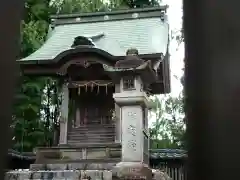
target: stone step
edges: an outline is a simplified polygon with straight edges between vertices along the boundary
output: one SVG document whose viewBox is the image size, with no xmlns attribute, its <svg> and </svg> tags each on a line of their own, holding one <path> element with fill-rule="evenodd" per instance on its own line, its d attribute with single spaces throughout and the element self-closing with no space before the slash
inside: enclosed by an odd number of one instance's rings
<svg viewBox="0 0 240 180">
<path fill-rule="evenodd" d="M 77 136 L 86 137 L 96 137 L 94 136 L 100 137 L 104 137 L 115 136 L 115 133 L 111 132 L 105 133 L 72 133 L 74 132 L 68 134 L 69 138 L 70 136 L 73 137 L 79 137 Z"/>
<path fill-rule="evenodd" d="M 89 129 L 81 128 L 73 128 L 68 132 L 114 132 L 115 130 L 115 128 L 105 128 L 107 129 L 99 128 L 95 128 L 97 129 L 93 128 L 87 128 Z"/>
<path fill-rule="evenodd" d="M 106 138 L 106 139 L 110 138 L 114 138 L 116 137 L 112 134 L 113 135 L 107 135 L 109 136 L 104 135 L 100 136 L 101 135 L 96 136 L 98 135 L 84 135 L 86 136 L 82 135 L 73 135 L 75 136 L 70 135 L 69 134 L 68 139 L 82 139 L 89 140 L 86 138 L 93 139 L 102 139 Z"/>
<path fill-rule="evenodd" d="M 105 131 L 107 130 L 103 131 L 105 130 L 93 130 L 85 131 L 81 131 L 71 130 L 73 131 L 69 131 L 68 134 L 102 134 L 107 133 L 105 134 L 111 133 L 115 133 L 115 130 L 111 130 Z"/>
<path fill-rule="evenodd" d="M 68 140 L 68 144 L 73 145 L 79 145 L 89 143 L 89 144 L 96 143 L 113 143 L 114 141 L 114 139 L 110 140 L 90 140 L 92 141 L 88 140 Z"/>
<path fill-rule="evenodd" d="M 53 148 L 56 149 L 77 149 L 81 148 L 79 149 L 84 148 L 104 148 L 102 147 L 109 148 L 117 148 L 121 149 L 122 146 L 121 143 L 118 143 L 112 142 L 110 143 L 89 143 L 77 145 L 69 145 L 71 144 L 61 145 L 56 147 L 52 147 L 53 150 Z"/>
<path fill-rule="evenodd" d="M 68 139 L 68 143 L 71 144 L 75 143 L 74 144 L 78 143 L 76 144 L 81 143 L 81 144 L 84 143 L 107 143 L 114 142 L 115 139 L 113 138 L 111 139 L 98 139 L 100 140 L 96 139 L 90 139 L 86 140 L 80 139 Z"/>
<path fill-rule="evenodd" d="M 77 136 L 73 137 L 68 137 L 68 140 L 75 141 L 81 141 L 79 140 L 84 141 L 96 141 L 94 140 L 99 141 L 113 141 L 115 138 L 113 136 L 105 137 L 98 137 L 100 136 L 96 137 L 90 136 L 86 137 L 80 136 Z"/>
<path fill-rule="evenodd" d="M 102 136 L 106 136 L 115 135 L 115 132 L 111 132 L 99 133 L 90 133 L 92 132 L 86 133 L 81 133 L 71 132 L 73 133 L 68 133 L 68 136 L 99 136 L 97 137 Z"/>
<path fill-rule="evenodd" d="M 90 134 L 97 135 L 112 134 L 115 134 L 115 131 L 71 131 L 67 133 L 69 134 L 67 135 L 86 135 Z"/>
<path fill-rule="evenodd" d="M 85 140 L 87 141 L 81 140 L 68 140 L 68 144 L 73 145 L 80 145 L 88 143 L 89 144 L 93 144 L 100 143 L 98 144 L 105 143 L 112 143 L 115 141 L 113 140 L 107 140 L 109 141 L 105 140 L 91 140 L 93 141 Z"/>
<path fill-rule="evenodd" d="M 110 143 L 115 141 L 115 129 L 113 128 L 109 128 L 93 126 L 87 126 L 88 129 L 85 129 L 85 127 L 76 128 L 72 129 L 73 130 L 68 133 L 68 144 L 75 144 L 92 143 L 106 143 L 110 142 Z"/>
<path fill-rule="evenodd" d="M 77 141 L 82 140 L 83 141 L 87 141 L 85 142 L 91 141 L 92 143 L 93 140 L 96 141 L 94 140 L 99 141 L 106 141 L 110 140 L 110 142 L 116 138 L 112 137 L 103 137 L 101 138 L 99 137 L 85 138 L 78 137 L 74 138 L 69 137 L 68 140 Z"/>
<path fill-rule="evenodd" d="M 109 133 L 69 133 L 68 136 L 71 137 L 69 136 L 74 137 L 78 136 L 85 137 L 104 137 L 115 136 L 115 133 L 111 132 L 107 132 Z"/>
<path fill-rule="evenodd" d="M 76 142 L 70 142 L 72 141 L 68 142 L 69 145 L 76 146 L 87 145 L 88 144 L 89 145 L 98 143 L 99 144 L 114 143 L 114 141 L 111 141 L 109 142 L 104 141 L 100 142 L 102 141 L 94 142 L 86 142 L 88 141 L 84 142 L 85 141 L 78 142 L 80 141 Z"/>
<path fill-rule="evenodd" d="M 102 126 L 104 125 L 95 124 L 97 125 L 83 125 L 79 127 L 74 127 L 71 129 L 80 130 L 84 130 L 97 129 L 95 130 L 103 129 L 107 129 L 105 130 L 111 129 L 115 129 L 115 125 L 108 125 Z"/>
<path fill-rule="evenodd" d="M 69 141 L 73 141 L 80 142 L 78 141 L 85 142 L 92 142 L 90 143 L 95 142 L 112 142 L 116 139 L 113 137 L 100 137 L 102 138 L 97 137 L 87 138 L 77 137 L 71 138 L 73 137 L 69 137 L 68 140 Z"/>
<path fill-rule="evenodd" d="M 68 132 L 68 135 L 84 135 L 82 136 L 91 135 L 97 135 L 95 136 L 104 135 L 108 135 L 115 134 L 115 132 Z"/>
</svg>

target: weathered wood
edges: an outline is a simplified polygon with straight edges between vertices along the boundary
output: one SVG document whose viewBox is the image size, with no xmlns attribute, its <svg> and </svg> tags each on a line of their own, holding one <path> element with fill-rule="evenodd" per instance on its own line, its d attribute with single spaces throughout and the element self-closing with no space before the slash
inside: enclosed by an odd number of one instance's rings
<svg viewBox="0 0 240 180">
<path fill-rule="evenodd" d="M 189 147 L 188 172 L 188 180 L 215 180 L 240 179 L 240 168 L 239 164 L 240 160 L 240 141 L 236 139 L 240 134 L 239 128 L 240 126 L 240 108 L 239 104 L 240 100 L 239 92 L 240 82 L 240 74 L 239 70 L 240 64 L 240 21 L 236 18 L 240 16 L 239 5 L 239 1 L 210 0 L 199 0 L 195 1 L 189 0 L 184 0 L 184 23 L 186 50 L 186 60 L 185 71 L 186 75 L 185 82 L 187 125 L 188 143 Z"/>
<path fill-rule="evenodd" d="M 83 126 L 76 128 L 72 128 L 70 132 L 68 134 L 68 144 L 75 144 L 98 143 L 111 143 L 115 142 L 115 127 L 113 126 L 108 126 L 110 127 L 99 125 L 94 126 L 88 125 L 90 126 Z"/>
<path fill-rule="evenodd" d="M 67 86 L 65 85 L 67 84 L 63 84 L 62 89 L 62 102 L 60 116 L 60 139 L 59 144 L 67 144 L 67 140 L 68 124 L 69 124 L 68 120 L 69 102 L 69 91 Z"/>
</svg>

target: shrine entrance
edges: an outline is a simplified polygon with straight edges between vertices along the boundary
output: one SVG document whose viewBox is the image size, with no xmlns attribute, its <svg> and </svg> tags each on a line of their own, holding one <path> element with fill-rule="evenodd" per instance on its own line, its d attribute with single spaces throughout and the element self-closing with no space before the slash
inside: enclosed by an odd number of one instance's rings
<svg viewBox="0 0 240 180">
<path fill-rule="evenodd" d="M 83 66 L 79 63 L 71 64 L 67 69 L 67 73 L 69 78 L 66 83 L 67 83 L 69 101 L 68 102 L 68 116 L 67 139 L 67 144 L 72 145 L 92 144 L 101 143 L 115 143 L 115 123 L 114 119 L 115 115 L 115 102 L 113 98 L 113 94 L 115 93 L 115 85 L 108 75 L 104 71 L 102 64 L 95 61 L 87 66 Z M 77 62 L 84 62 L 82 59 Z"/>
<path fill-rule="evenodd" d="M 73 85 L 69 90 L 70 101 L 69 108 L 70 112 L 69 113 L 69 119 L 71 120 L 72 124 L 71 128 L 77 128 L 82 126 L 101 125 L 113 125 L 114 109 L 115 108 L 113 96 L 114 90 L 114 86 L 112 82 L 101 80 L 96 81 L 84 81 L 71 84 Z"/>
</svg>

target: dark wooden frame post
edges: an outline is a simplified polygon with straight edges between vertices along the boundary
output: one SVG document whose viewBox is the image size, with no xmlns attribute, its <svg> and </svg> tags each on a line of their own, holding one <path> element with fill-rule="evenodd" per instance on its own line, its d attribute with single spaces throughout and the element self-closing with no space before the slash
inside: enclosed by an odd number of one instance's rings
<svg viewBox="0 0 240 180">
<path fill-rule="evenodd" d="M 239 5 L 239 1 L 202 0 L 196 1 L 188 0 L 184 0 L 184 24 L 186 48 L 186 62 L 185 66 L 186 80 L 185 78 L 186 86 L 185 90 L 186 96 L 187 127 L 189 144 L 188 180 L 201 180 L 240 179 L 240 168 L 239 164 L 240 158 L 240 142 L 238 138 L 240 135 L 239 126 L 240 128 L 240 108 L 239 104 L 240 100 L 240 73 L 239 69 L 240 65 L 240 24 L 238 18 L 240 16 Z"/>
</svg>

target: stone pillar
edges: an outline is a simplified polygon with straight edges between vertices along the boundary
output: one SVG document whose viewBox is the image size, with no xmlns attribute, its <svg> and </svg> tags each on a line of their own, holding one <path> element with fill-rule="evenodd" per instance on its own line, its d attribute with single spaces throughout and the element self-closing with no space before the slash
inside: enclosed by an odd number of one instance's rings
<svg viewBox="0 0 240 180">
<path fill-rule="evenodd" d="M 123 80 L 121 80 L 120 87 L 120 93 L 115 93 L 113 97 L 114 97 L 116 103 L 120 108 L 121 116 L 122 144 L 122 161 L 116 165 L 113 171 L 113 177 L 121 178 L 126 179 L 144 179 L 148 180 L 152 179 L 152 172 L 148 165 L 148 151 L 149 145 L 148 136 L 148 128 L 146 122 L 144 125 L 144 118 L 148 119 L 144 115 L 147 107 L 149 109 L 149 100 L 145 92 L 142 91 L 142 81 L 138 76 L 134 81 L 134 86 L 129 89 L 124 88 Z"/>
<path fill-rule="evenodd" d="M 67 144 L 67 137 L 68 123 L 68 119 L 69 103 L 69 90 L 67 84 L 63 84 L 62 89 L 62 100 L 60 116 L 60 134 L 59 145 L 62 145 Z"/>
</svg>

